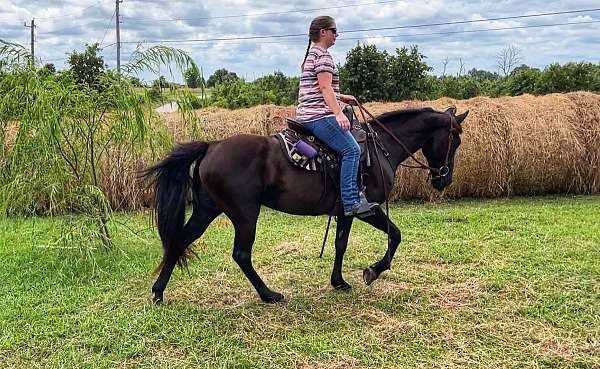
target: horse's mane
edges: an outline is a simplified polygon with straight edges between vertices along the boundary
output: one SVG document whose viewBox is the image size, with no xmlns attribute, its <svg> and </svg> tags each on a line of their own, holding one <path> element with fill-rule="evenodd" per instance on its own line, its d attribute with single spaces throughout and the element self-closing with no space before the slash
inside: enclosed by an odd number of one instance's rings
<svg viewBox="0 0 600 369">
<path fill-rule="evenodd" d="M 414 108 L 397 110 L 389 112 L 384 113 L 376 117 L 380 122 L 385 123 L 390 121 L 405 120 L 415 115 L 428 112 L 444 113 L 433 109 L 430 107 L 425 107 L 421 108 Z"/>
</svg>

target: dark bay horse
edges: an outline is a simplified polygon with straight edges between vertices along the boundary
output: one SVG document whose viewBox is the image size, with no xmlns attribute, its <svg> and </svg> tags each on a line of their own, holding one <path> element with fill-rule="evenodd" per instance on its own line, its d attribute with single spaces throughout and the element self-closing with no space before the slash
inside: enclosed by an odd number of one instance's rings
<svg viewBox="0 0 600 369">
<path fill-rule="evenodd" d="M 154 303 L 163 303 L 163 293 L 176 265 L 184 266 L 193 252 L 188 246 L 202 235 L 213 220 L 223 212 L 230 219 L 235 229 L 233 257 L 264 302 L 273 303 L 283 300 L 283 295 L 268 288 L 252 265 L 251 253 L 260 209 L 262 205 L 291 214 L 304 215 L 337 215 L 335 254 L 331 283 L 336 290 L 347 290 L 352 287 L 342 279 L 342 265 L 353 217 L 344 217 L 337 203 L 339 192 L 331 180 L 324 189 L 323 173 L 307 172 L 290 164 L 283 154 L 278 140 L 274 136 L 237 135 L 223 140 L 211 142 L 191 142 L 177 146 L 166 159 L 143 171 L 142 176 L 153 181 L 155 189 L 155 208 L 157 225 L 164 251 L 158 278 L 152 288 Z M 426 108 L 385 113 L 376 118 L 378 124 L 371 125 L 383 147 L 369 143 L 371 154 L 380 149 L 378 155 L 372 155 L 373 165 L 367 169 L 365 180 L 368 200 L 383 203 L 391 191 L 397 167 L 412 154 L 421 149 L 430 169 L 431 185 L 440 192 L 452 182 L 455 154 L 459 145 L 463 122 L 469 111 L 457 116 L 454 108 L 442 112 Z M 384 257 L 363 271 L 364 281 L 369 285 L 384 271 L 390 269 L 392 259 L 401 240 L 400 231 L 378 207 L 374 215 L 361 219 L 388 234 L 389 243 Z M 193 210 L 189 220 L 185 221 L 186 202 L 191 189 Z"/>
</svg>

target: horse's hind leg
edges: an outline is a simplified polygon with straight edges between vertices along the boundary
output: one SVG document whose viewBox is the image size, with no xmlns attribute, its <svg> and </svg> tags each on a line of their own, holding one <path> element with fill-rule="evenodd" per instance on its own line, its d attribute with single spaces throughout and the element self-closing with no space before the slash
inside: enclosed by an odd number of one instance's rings
<svg viewBox="0 0 600 369">
<path fill-rule="evenodd" d="M 235 216 L 226 213 L 231 219 L 235 229 L 234 247 L 232 257 L 242 270 L 244 274 L 256 290 L 263 302 L 270 303 L 275 303 L 281 301 L 285 296 L 268 288 L 256 271 L 252 265 L 251 254 L 253 244 L 255 240 L 256 228 L 260 205 L 258 207 L 250 206 Z"/>
<path fill-rule="evenodd" d="M 392 260 L 401 241 L 401 234 L 398 228 L 385 214 L 381 208 L 377 208 L 376 213 L 372 216 L 362 219 L 365 222 L 386 233 L 388 232 L 388 221 L 389 223 L 389 242 L 387 250 L 383 258 L 363 271 L 363 278 L 366 284 L 369 285 L 378 278 L 383 271 L 390 269 Z"/>
<path fill-rule="evenodd" d="M 154 294 L 153 301 L 156 304 L 161 304 L 163 301 L 163 294 L 178 260 L 183 256 L 190 244 L 200 237 L 206 230 L 209 224 L 222 212 L 211 204 L 195 205 L 192 215 L 184 227 L 180 240 L 179 247 L 175 248 L 174 252 L 166 254 L 163 262 L 161 271 L 157 279 L 152 288 Z"/>
</svg>

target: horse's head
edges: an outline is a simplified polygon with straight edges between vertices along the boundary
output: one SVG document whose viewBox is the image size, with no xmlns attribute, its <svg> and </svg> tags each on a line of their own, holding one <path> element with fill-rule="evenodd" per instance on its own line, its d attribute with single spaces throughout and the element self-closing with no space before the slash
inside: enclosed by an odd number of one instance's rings
<svg viewBox="0 0 600 369">
<path fill-rule="evenodd" d="M 422 151 L 430 167 L 435 169 L 430 171 L 432 185 L 436 190 L 441 191 L 452 183 L 454 164 L 454 158 L 457 150 L 461 142 L 462 125 L 469 112 L 469 111 L 456 116 L 456 108 L 449 108 L 442 114 L 438 114 L 439 123 L 437 122 L 431 136 L 422 147 Z"/>
</svg>

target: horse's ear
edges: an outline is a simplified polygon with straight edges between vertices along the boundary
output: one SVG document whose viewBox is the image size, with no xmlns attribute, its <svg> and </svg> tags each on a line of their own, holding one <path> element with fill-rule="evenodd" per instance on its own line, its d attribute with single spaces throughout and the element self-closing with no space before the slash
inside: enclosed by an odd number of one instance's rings
<svg viewBox="0 0 600 369">
<path fill-rule="evenodd" d="M 467 110 L 467 111 L 455 117 L 458 124 L 462 124 L 465 119 L 469 113 L 469 110 Z"/>
<path fill-rule="evenodd" d="M 448 107 L 445 112 L 454 115 L 456 114 L 456 107 L 454 106 L 450 106 L 452 107 Z"/>
</svg>

